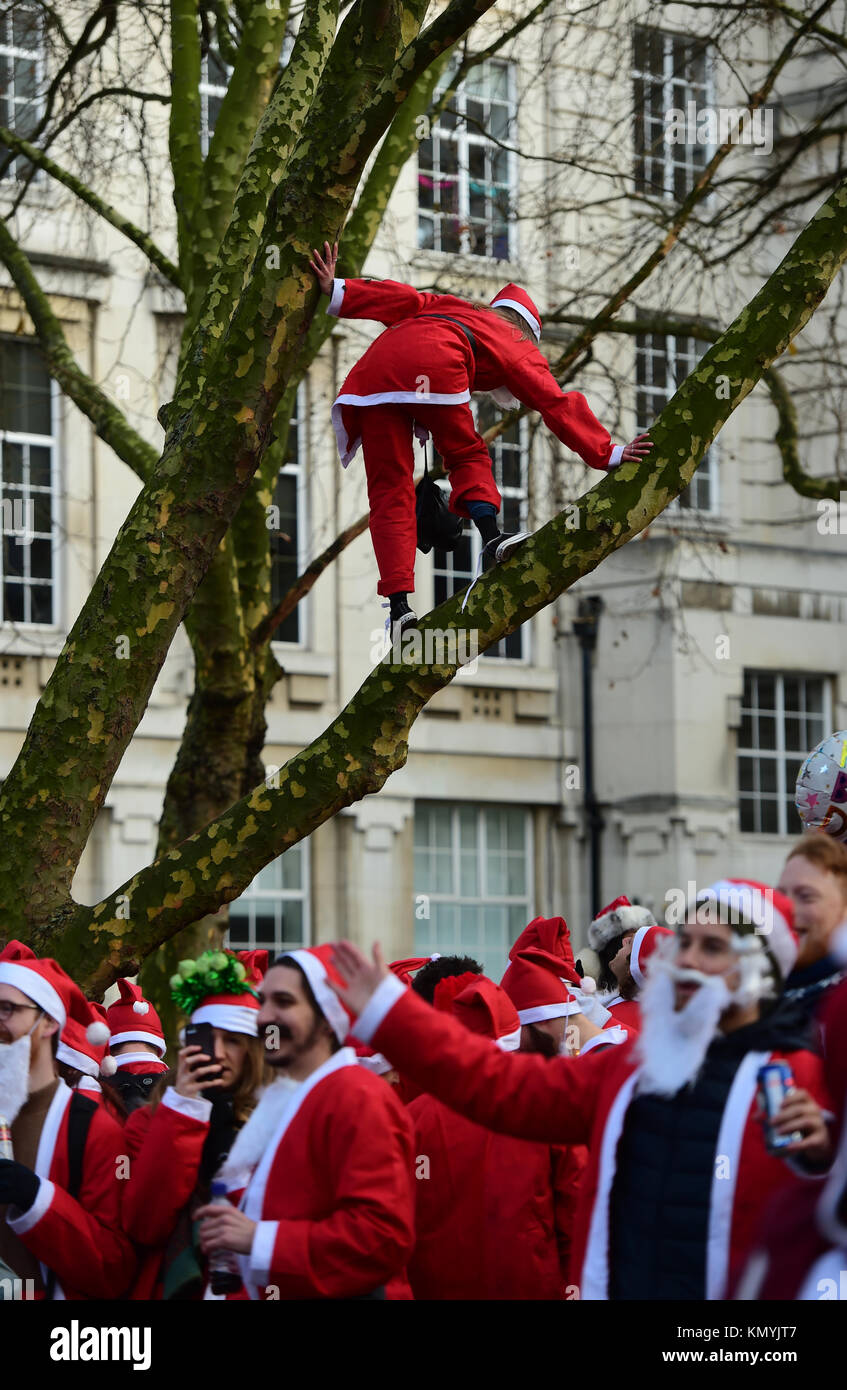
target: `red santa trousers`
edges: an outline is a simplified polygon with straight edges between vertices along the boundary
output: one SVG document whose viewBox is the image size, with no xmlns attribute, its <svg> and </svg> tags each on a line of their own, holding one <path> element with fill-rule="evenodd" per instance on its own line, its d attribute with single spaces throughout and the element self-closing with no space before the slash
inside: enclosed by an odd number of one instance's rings
<svg viewBox="0 0 847 1390">
<path fill-rule="evenodd" d="M 451 487 L 450 510 L 456 515 L 468 517 L 465 499 L 489 501 L 500 511 L 501 497 L 493 478 L 490 454 L 475 426 L 469 404 L 439 405 L 400 402 L 363 407 L 360 412 L 361 436 L 368 488 L 371 536 L 380 576 L 377 592 L 382 596 L 414 590 L 416 538 L 413 431 L 415 421 L 429 429 L 435 449 L 441 454 Z"/>
</svg>

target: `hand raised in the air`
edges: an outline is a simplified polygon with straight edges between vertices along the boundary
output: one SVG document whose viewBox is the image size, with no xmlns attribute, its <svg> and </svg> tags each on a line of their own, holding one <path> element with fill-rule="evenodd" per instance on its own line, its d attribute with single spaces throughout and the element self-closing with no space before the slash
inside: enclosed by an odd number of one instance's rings
<svg viewBox="0 0 847 1390">
<path fill-rule="evenodd" d="M 324 294 L 331 295 L 335 276 L 335 270 L 338 257 L 338 243 L 334 243 L 332 249 L 327 241 L 325 241 L 323 258 L 316 249 L 309 264 L 316 276 L 321 290 Z"/>
</svg>

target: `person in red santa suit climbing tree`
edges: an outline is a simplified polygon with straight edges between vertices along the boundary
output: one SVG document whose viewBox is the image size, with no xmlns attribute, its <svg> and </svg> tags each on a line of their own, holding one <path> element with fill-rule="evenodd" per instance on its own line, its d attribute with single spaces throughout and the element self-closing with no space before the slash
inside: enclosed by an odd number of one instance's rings
<svg viewBox="0 0 847 1390">
<path fill-rule="evenodd" d="M 553 433 L 591 467 L 603 471 L 646 456 L 653 445 L 645 433 L 624 446 L 615 446 L 579 392 L 562 392 L 537 344 L 541 334 L 541 315 L 528 294 L 515 284 L 504 285 L 487 308 L 457 296 L 421 292 L 403 282 L 335 278 L 338 247 L 325 242 L 323 257 L 316 249 L 310 265 L 324 294 L 330 295 L 329 314 L 376 320 L 387 326 L 349 373 L 331 409 L 342 464 L 345 468 L 362 445 L 368 487 L 371 534 L 379 572 L 378 593 L 389 599 L 392 642 L 417 621 L 406 599 L 414 587 L 416 537 L 413 432 L 423 441 L 430 433 L 451 485 L 450 511 L 473 520 L 483 541 L 483 565 L 501 561 L 526 534 L 501 534 L 496 520 L 502 499 L 494 481 L 488 448 L 475 427 L 469 404 L 471 392 L 488 392 L 505 409 L 524 405 L 537 410 Z"/>
</svg>

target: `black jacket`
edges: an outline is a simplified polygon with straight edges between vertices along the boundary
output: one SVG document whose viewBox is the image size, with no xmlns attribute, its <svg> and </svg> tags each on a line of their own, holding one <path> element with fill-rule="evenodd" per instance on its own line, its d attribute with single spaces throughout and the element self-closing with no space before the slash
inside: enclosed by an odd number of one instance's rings
<svg viewBox="0 0 847 1390">
<path fill-rule="evenodd" d="M 653 1095 L 635 1096 L 628 1108 L 617 1154 L 616 1172 L 610 1199 L 610 1298 L 630 1300 L 703 1300 L 706 1296 L 706 1252 L 710 1201 L 719 1131 L 728 1093 L 740 1061 L 750 1051 L 793 1050 L 807 1047 L 804 1013 L 794 1004 L 782 998 L 760 1019 L 729 1034 L 718 1034 L 710 1045 L 696 1080 L 669 1099 Z"/>
</svg>

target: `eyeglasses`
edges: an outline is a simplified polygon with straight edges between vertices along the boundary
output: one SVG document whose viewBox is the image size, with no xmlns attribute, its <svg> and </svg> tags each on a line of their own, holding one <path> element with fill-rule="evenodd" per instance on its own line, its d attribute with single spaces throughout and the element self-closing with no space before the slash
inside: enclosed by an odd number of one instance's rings
<svg viewBox="0 0 847 1390">
<path fill-rule="evenodd" d="M 34 1009 L 38 1012 L 42 1012 L 41 1007 L 34 1004 L 19 1004 L 4 1000 L 0 1000 L 0 1020 L 7 1021 L 17 1012 L 30 1009 Z"/>
</svg>

